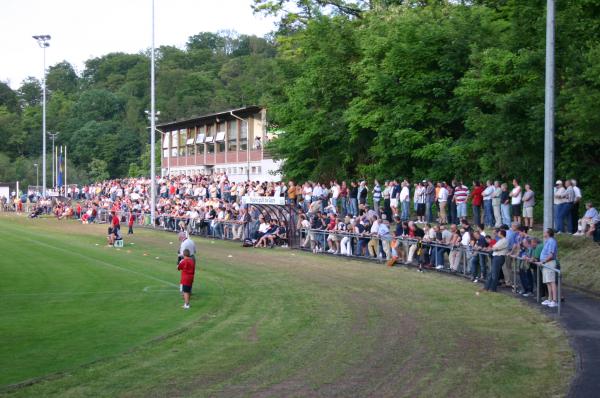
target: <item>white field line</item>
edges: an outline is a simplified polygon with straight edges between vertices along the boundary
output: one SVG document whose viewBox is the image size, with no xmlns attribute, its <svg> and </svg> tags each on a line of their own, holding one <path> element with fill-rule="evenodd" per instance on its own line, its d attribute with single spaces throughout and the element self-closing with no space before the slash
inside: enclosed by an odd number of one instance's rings
<svg viewBox="0 0 600 398">
<path fill-rule="evenodd" d="M 106 266 L 126 272 L 134 274 L 166 284 L 170 286 L 179 288 L 179 285 L 156 277 L 133 270 L 126 268 L 118 266 L 118 265 L 94 258 L 81 253 L 70 251 L 70 250 L 44 243 L 38 240 L 31 239 L 25 238 L 21 234 L 19 238 L 34 243 L 38 245 L 44 246 L 54 250 L 59 251 L 84 258 L 92 261 L 93 262 L 102 264 Z M 8 234 L 0 230 L 0 234 Z"/>
<path fill-rule="evenodd" d="M 68 297 L 73 296 L 94 295 L 117 294 L 135 294 L 146 293 L 144 294 L 153 293 L 161 293 L 168 292 L 172 293 L 176 290 L 171 289 L 167 290 L 163 289 L 153 290 L 146 287 L 140 291 L 126 290 L 102 291 L 90 291 L 80 292 L 76 291 L 72 292 L 52 292 L 30 293 L 10 293 L 0 294 L 0 297 L 4 298 L 17 297 Z"/>
</svg>

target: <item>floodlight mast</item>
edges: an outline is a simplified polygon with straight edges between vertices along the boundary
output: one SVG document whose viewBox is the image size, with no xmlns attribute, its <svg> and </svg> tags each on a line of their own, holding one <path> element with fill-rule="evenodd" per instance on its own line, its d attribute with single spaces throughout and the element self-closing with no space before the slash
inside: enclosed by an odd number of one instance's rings
<svg viewBox="0 0 600 398">
<path fill-rule="evenodd" d="M 47 184 L 46 177 L 46 50 L 50 45 L 49 40 L 50 42 L 51 36 L 49 35 L 36 35 L 32 36 L 37 42 L 39 46 L 43 49 L 43 66 L 42 89 L 43 98 L 42 117 L 42 180 L 43 184 L 42 191 L 42 196 L 46 198 L 46 188 Z"/>
<path fill-rule="evenodd" d="M 155 97 L 155 11 L 154 0 L 152 0 L 152 26 L 151 49 L 151 70 L 150 75 L 151 100 L 150 109 L 151 139 L 150 152 L 151 150 L 150 158 L 151 170 L 150 174 L 151 182 L 150 186 L 151 192 L 151 216 L 152 228 L 156 225 L 155 221 L 156 203 L 156 189 L 155 150 L 156 120 Z"/>
</svg>

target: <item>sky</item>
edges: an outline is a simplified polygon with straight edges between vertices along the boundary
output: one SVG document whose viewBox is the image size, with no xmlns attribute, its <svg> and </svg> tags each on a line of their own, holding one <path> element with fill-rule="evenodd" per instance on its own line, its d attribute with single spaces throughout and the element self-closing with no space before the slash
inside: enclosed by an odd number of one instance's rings
<svg viewBox="0 0 600 398">
<path fill-rule="evenodd" d="M 17 89 L 26 77 L 31 76 L 41 79 L 43 72 L 43 51 L 31 36 L 45 34 L 51 35 L 50 47 L 46 51 L 46 64 L 50 66 L 65 60 L 71 63 L 79 74 L 83 69 L 85 60 L 112 52 L 136 53 L 151 47 L 151 0 L 0 0 L 0 80 L 9 84 L 13 89 Z M 274 20 L 260 15 L 254 15 L 250 6 L 253 0 L 155 0 L 155 46 L 172 45 L 183 47 L 188 37 L 202 31 L 234 30 L 240 33 L 262 36 L 274 29 Z"/>
</svg>

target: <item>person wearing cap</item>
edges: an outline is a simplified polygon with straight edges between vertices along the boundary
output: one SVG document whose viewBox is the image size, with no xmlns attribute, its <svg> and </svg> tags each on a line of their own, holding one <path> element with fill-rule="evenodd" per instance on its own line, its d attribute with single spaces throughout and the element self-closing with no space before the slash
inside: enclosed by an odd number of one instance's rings
<svg viewBox="0 0 600 398">
<path fill-rule="evenodd" d="M 557 180 L 555 184 L 554 193 L 554 202 L 555 210 L 554 208 L 555 219 L 554 226 L 556 231 L 560 233 L 563 229 L 563 224 L 565 204 L 567 203 L 566 190 L 561 180 Z"/>
</svg>

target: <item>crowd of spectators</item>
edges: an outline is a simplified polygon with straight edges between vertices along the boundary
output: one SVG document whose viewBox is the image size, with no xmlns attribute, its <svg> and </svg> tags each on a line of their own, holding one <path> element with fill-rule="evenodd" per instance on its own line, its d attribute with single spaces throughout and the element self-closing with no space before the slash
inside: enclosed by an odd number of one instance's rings
<svg viewBox="0 0 600 398">
<path fill-rule="evenodd" d="M 509 184 L 497 181 L 474 182 L 468 188 L 462 181 L 453 180 L 449 183 L 424 180 L 411 184 L 407 181 L 386 181 L 382 184 L 375 180 L 371 186 L 365 181 L 296 184 L 292 182 L 230 182 L 226 174 L 181 176 L 157 178 L 156 226 L 165 229 L 239 240 L 256 247 L 272 247 L 277 244 L 288 244 L 289 220 L 270 218 L 254 207 L 243 205 L 242 197 L 270 196 L 283 198 L 287 204 L 297 209 L 297 222 L 293 226 L 302 246 L 315 252 L 326 252 L 339 255 L 378 258 L 392 266 L 397 263 L 418 265 L 420 270 L 429 268 L 469 274 L 474 282 L 485 282 L 485 289 L 495 291 L 499 285 L 519 289 L 523 295 L 531 295 L 536 267 L 548 257 L 556 261 L 557 247 L 543 251 L 545 243 L 529 233 L 534 227 L 536 196 L 529 183 L 522 185 L 516 178 Z M 128 178 L 108 181 L 81 187 L 71 186 L 66 193 L 68 201 L 39 199 L 32 216 L 51 211 L 57 218 L 78 218 L 85 224 L 99 220 L 113 220 L 115 215 L 129 224 L 131 234 L 133 224 L 149 224 L 150 202 L 150 180 L 146 178 Z M 582 196 L 575 180 L 558 180 L 554 192 L 556 233 L 571 233 L 577 235 L 597 235 L 600 217 L 591 203 L 586 203 L 586 211 L 580 219 L 579 206 Z M 555 289 L 549 284 L 548 304 L 556 305 Z M 553 241 L 553 230 L 545 231 L 547 241 Z M 554 283 L 549 275 L 544 275 L 544 282 Z M 21 199 L 15 197 L 15 207 Z"/>
</svg>

